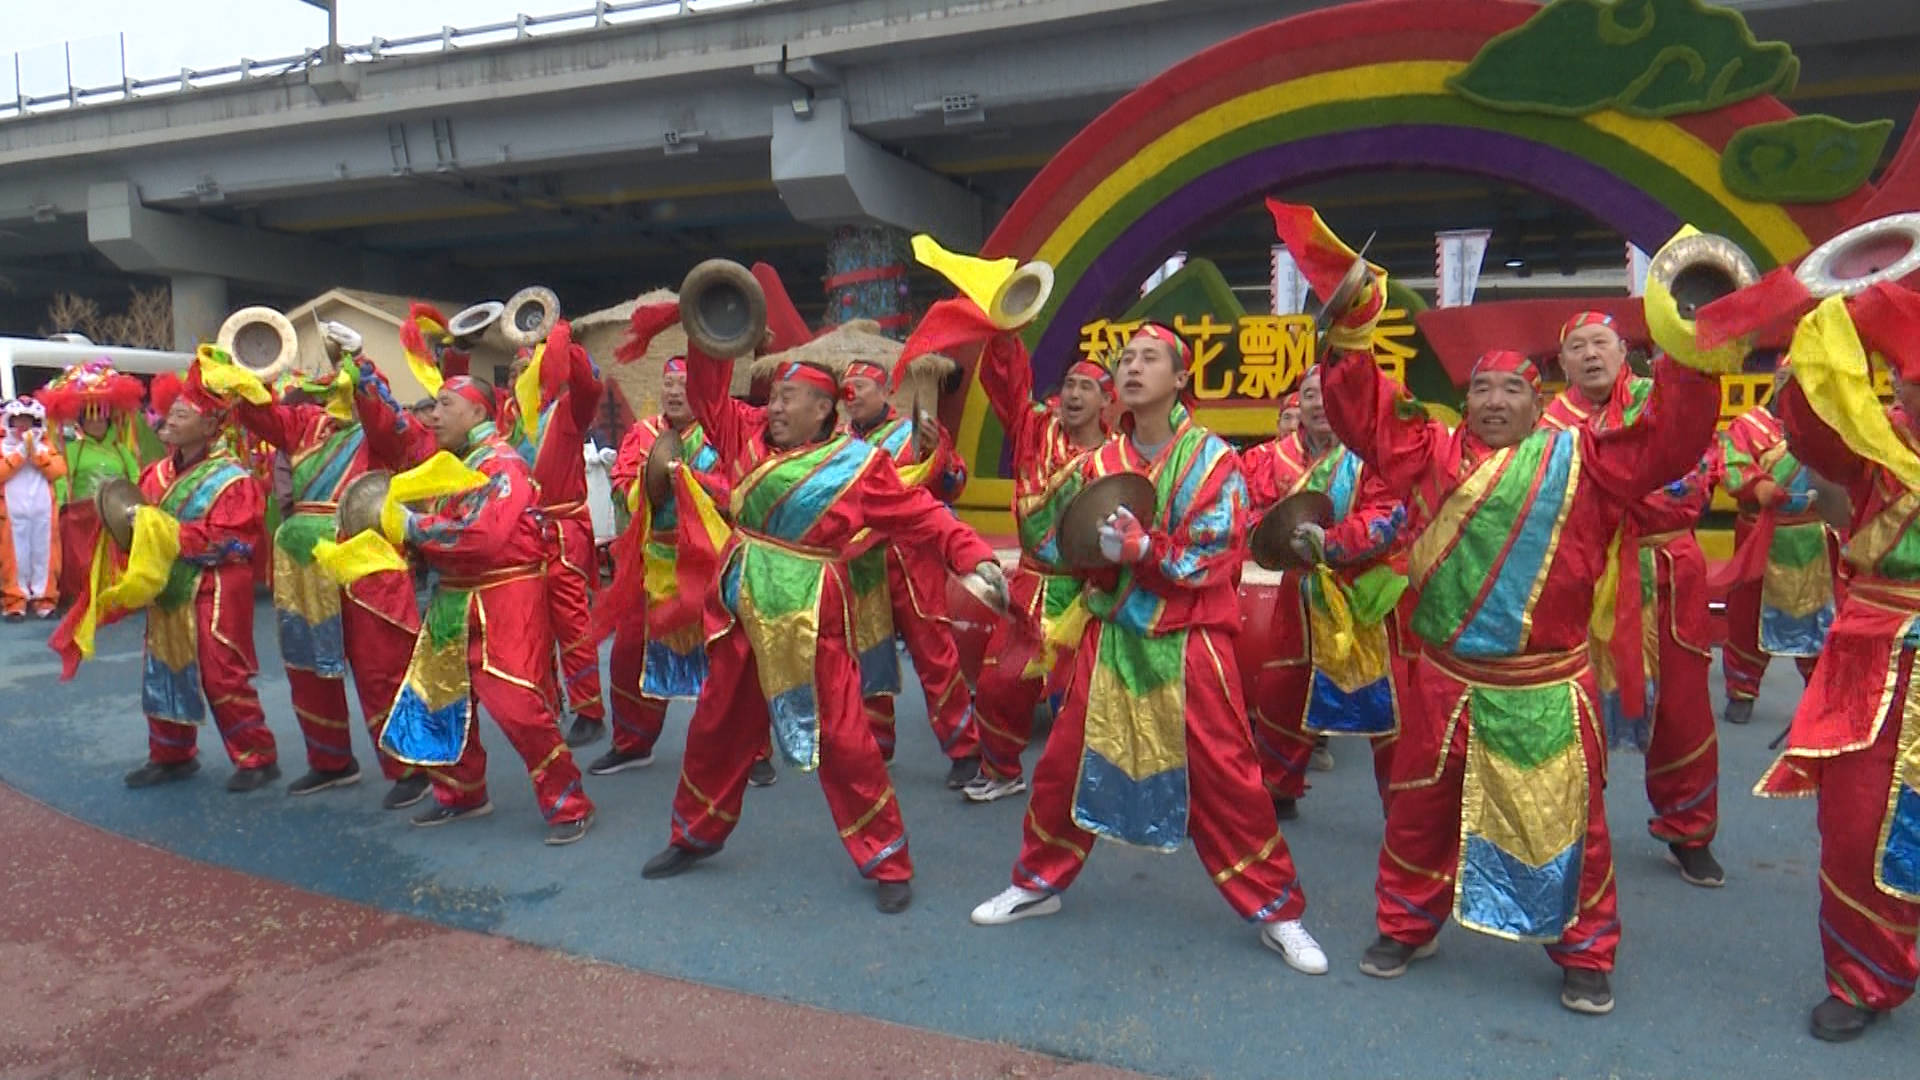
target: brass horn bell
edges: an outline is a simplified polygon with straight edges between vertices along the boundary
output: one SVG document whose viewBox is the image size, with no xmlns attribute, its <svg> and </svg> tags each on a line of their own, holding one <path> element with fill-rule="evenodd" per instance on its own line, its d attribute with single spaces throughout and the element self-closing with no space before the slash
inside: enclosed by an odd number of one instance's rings
<svg viewBox="0 0 1920 1080">
<path fill-rule="evenodd" d="M 561 316 L 560 304 L 556 294 L 550 289 L 540 286 L 529 286 L 514 294 L 506 303 L 502 331 L 509 343 L 516 347 L 531 347 L 543 341 Z"/>
<path fill-rule="evenodd" d="M 269 385 L 295 366 L 298 349 L 297 335 L 291 322 L 279 311 L 265 306 L 250 306 L 235 311 L 224 321 L 216 337 L 217 345 L 239 364 L 253 372 L 263 383 Z"/>
<path fill-rule="evenodd" d="M 506 305 L 498 301 L 484 301 L 470 306 L 457 313 L 448 323 L 448 333 L 463 351 L 470 351 L 499 323 L 506 311 Z"/>
<path fill-rule="evenodd" d="M 682 326 L 692 347 L 715 359 L 735 358 L 752 354 L 764 341 L 767 327 L 767 305 L 763 289 L 746 268 L 731 260 L 713 259 L 697 264 L 687 275 L 678 294 Z"/>
<path fill-rule="evenodd" d="M 1054 271 L 1049 263 L 1034 261 L 1021 265 L 996 291 L 991 299 L 987 313 L 991 322 L 1000 330 L 1014 330 L 1025 326 L 1038 316 L 1048 300 L 1054 285 Z"/>
<path fill-rule="evenodd" d="M 1887 216 L 1850 228 L 1827 241 L 1806 256 L 1794 273 L 1813 296 L 1823 299 L 1835 295 L 1851 297 L 1881 282 L 1894 282 L 1920 271 L 1920 213 L 1909 212 Z"/>
<path fill-rule="evenodd" d="M 1674 358 L 1698 370 L 1737 373 L 1752 345 L 1747 339 L 1737 339 L 1708 350 L 1697 346 L 1694 319 L 1700 308 L 1755 283 L 1760 278 L 1756 265 L 1736 243 L 1726 237 L 1703 233 L 1686 226 L 1650 259 L 1644 299 L 1645 320 L 1654 343 Z"/>
</svg>

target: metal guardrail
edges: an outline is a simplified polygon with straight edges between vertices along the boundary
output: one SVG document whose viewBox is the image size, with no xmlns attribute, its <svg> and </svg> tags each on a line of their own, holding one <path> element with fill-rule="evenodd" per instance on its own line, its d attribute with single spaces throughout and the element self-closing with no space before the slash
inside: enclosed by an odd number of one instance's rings
<svg viewBox="0 0 1920 1080">
<path fill-rule="evenodd" d="M 137 79 L 127 75 L 122 48 L 122 78 L 118 84 L 84 87 L 72 85 L 70 60 L 68 86 L 63 93 L 26 95 L 21 87 L 19 53 L 14 54 L 15 97 L 12 101 L 0 100 L 0 120 L 170 94 L 279 76 L 329 61 L 368 62 L 390 57 L 444 54 L 464 47 L 595 32 L 610 28 L 719 10 L 765 4 L 777 0 L 597 0 L 590 8 L 543 15 L 517 15 L 514 19 L 465 28 L 445 26 L 438 32 L 395 38 L 375 37 L 366 44 L 338 47 L 338 55 L 330 58 L 328 48 L 317 48 L 295 55 L 265 60 L 242 59 L 234 64 L 204 69 L 182 68 L 177 74 Z"/>
</svg>

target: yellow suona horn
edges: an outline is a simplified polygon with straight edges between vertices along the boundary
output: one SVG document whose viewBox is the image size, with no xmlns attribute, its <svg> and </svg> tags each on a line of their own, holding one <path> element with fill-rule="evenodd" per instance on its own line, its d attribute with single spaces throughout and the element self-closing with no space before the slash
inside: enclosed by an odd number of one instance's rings
<svg viewBox="0 0 1920 1080">
<path fill-rule="evenodd" d="M 1738 373 L 1753 343 L 1739 338 L 1710 350 L 1697 346 L 1694 320 L 1699 308 L 1757 282 L 1759 275 L 1756 266 L 1739 246 L 1725 237 L 1704 233 L 1685 225 L 1650 261 L 1644 299 L 1645 320 L 1654 343 L 1677 361 L 1703 372 Z"/>
</svg>

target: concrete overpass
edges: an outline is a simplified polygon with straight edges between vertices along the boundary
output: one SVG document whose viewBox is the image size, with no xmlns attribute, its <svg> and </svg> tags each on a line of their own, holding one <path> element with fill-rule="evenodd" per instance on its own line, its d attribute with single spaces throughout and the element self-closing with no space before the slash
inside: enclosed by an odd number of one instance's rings
<svg viewBox="0 0 1920 1080">
<path fill-rule="evenodd" d="M 103 292 L 132 277 L 171 283 L 180 335 L 242 301 L 288 302 L 334 285 L 478 298 L 542 280 L 580 311 L 676 280 L 691 262 L 717 252 L 774 263 L 803 307 L 819 301 L 826 226 L 867 221 L 932 232 L 957 249 L 971 249 L 1054 150 L 1119 95 L 1203 47 L 1326 0 L 758 0 L 734 7 L 625 24 L 608 17 L 634 5 L 599 5 L 583 29 L 548 33 L 523 22 L 497 43 L 466 47 L 451 30 L 425 52 L 396 52 L 391 42 L 302 59 L 290 70 L 209 85 L 78 95 L 62 108 L 28 108 L 0 121 L 0 276 L 12 286 L 0 323 L 28 322 L 52 291 Z M 1351 178 L 1310 193 L 1317 201 L 1383 232 L 1374 250 L 1409 274 L 1431 266 L 1431 230 L 1437 226 L 1496 225 L 1510 243 L 1538 244 L 1563 270 L 1619 263 L 1618 238 L 1538 193 L 1496 189 L 1477 179 L 1396 175 Z M 1911 115 L 1920 78 L 1910 60 L 1920 42 L 1920 5 L 1894 0 L 1754 0 L 1743 5 L 1758 36 L 1791 41 L 1804 64 L 1795 106 L 1856 119 Z M 1261 281 L 1269 232 L 1252 216 L 1225 222 L 1190 246 Z"/>
</svg>

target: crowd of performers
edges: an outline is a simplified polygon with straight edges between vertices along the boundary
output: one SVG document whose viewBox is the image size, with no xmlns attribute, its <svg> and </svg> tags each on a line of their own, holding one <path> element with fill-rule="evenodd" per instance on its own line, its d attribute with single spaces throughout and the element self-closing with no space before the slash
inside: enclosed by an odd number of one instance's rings
<svg viewBox="0 0 1920 1080">
<path fill-rule="evenodd" d="M 1328 330 L 1325 356 L 1283 406 L 1277 437 L 1240 453 L 1197 423 L 1187 401 L 1189 347 L 1169 328 L 1146 323 L 1108 363 L 1075 362 L 1051 397 L 1037 397 L 1025 348 L 970 293 L 934 305 L 942 348 L 978 348 L 978 377 L 1011 447 L 1019 554 L 1007 564 L 946 506 L 967 478 L 944 433 L 887 405 L 896 373 L 871 364 L 778 363 L 763 407 L 729 397 L 735 359 L 690 353 L 664 363 L 660 412 L 633 425 L 611 466 L 615 491 L 634 513 L 602 586 L 586 514 L 582 441 L 602 391 L 599 370 L 561 321 L 500 391 L 474 375 L 438 313 L 416 307 L 405 351 L 431 360 L 434 398 L 402 408 L 350 330 L 327 327 L 333 370 L 270 389 L 213 346 L 151 394 L 166 454 L 141 469 L 127 430 L 139 385 L 96 362 L 5 413 L 7 614 L 49 613 L 64 586 L 79 597 L 54 642 L 75 663 L 105 620 L 143 609 L 149 760 L 125 779 L 140 788 L 196 772 L 195 736 L 210 714 L 245 792 L 277 778 L 277 748 L 256 693 L 252 587 L 265 566 L 307 764 L 294 796 L 358 782 L 344 681 L 350 672 L 393 810 L 431 799 L 412 823 L 434 827 L 490 813 L 478 713 L 484 709 L 525 764 L 553 845 L 581 839 L 595 815 L 572 751 L 612 735 L 586 772 L 602 777 L 652 763 L 669 700 L 694 701 L 664 847 L 640 873 L 666 878 L 722 853 L 751 786 L 775 782 L 777 762 L 818 774 L 834 827 L 884 913 L 909 906 L 914 863 L 890 772 L 898 637 L 912 656 L 953 787 L 975 803 L 1028 795 L 1009 884 L 971 912 L 985 926 L 1055 913 L 1101 837 L 1162 851 L 1192 842 L 1221 895 L 1296 970 L 1327 971 L 1280 821 L 1297 816 L 1327 736 L 1367 739 L 1384 819 L 1367 975 L 1393 979 L 1433 953 L 1444 922 L 1547 949 L 1569 1010 L 1606 1014 L 1621 920 L 1603 795 L 1610 747 L 1644 750 L 1649 831 L 1689 884 L 1717 888 L 1718 741 L 1709 690 L 1708 572 L 1693 530 L 1717 484 L 1739 503 L 1737 550 L 1716 584 L 1729 590 L 1725 720 L 1746 723 L 1769 657 L 1791 656 L 1808 682 L 1783 753 L 1758 792 L 1819 796 L 1821 936 L 1829 995 L 1812 1013 L 1814 1034 L 1845 1040 L 1906 999 L 1920 974 L 1920 696 L 1910 684 L 1920 617 L 1920 296 L 1889 284 L 1808 315 L 1772 400 L 1717 434 L 1717 379 L 1662 356 L 1640 377 L 1608 315 L 1580 314 L 1560 334 L 1565 391 L 1548 397 L 1533 359 L 1492 346 L 1472 368 L 1459 427 L 1436 421 L 1370 360 L 1386 280 L 1379 271 Z M 1157 494 L 1150 518 L 1117 508 L 1098 525 L 1099 568 L 1076 568 L 1063 555 L 1064 508 L 1095 479 L 1126 471 L 1147 476 Z M 1874 351 L 1904 378 L 1891 411 L 1815 408 L 1800 381 L 1833 386 L 1834 350 Z M 1295 569 L 1267 571 L 1249 561 L 1248 535 L 1273 505 L 1304 491 L 1325 493 L 1334 512 L 1287 535 Z M 1274 204 L 1282 235 L 1323 297 L 1354 258 L 1307 210 Z M 1005 607 L 970 688 L 949 626 L 949 577 Z M 285 452 L 292 466 L 289 512 L 269 539 L 262 489 L 230 450 L 236 430 Z M 334 523 L 344 488 L 371 468 L 396 473 L 375 529 L 342 541 Z M 128 555 L 104 541 L 89 495 L 111 476 L 138 480 Z M 620 363 L 637 356 L 678 313 L 660 304 L 638 309 Z M 1844 538 L 1815 511 L 1816 473 L 1851 496 Z M 1051 733 L 1030 774 L 1022 769 L 1037 709 L 1057 702 Z M 597 647 L 611 636 L 611 682 L 602 694 Z M 418 565 L 433 571 L 424 605 L 413 582 Z"/>
</svg>

